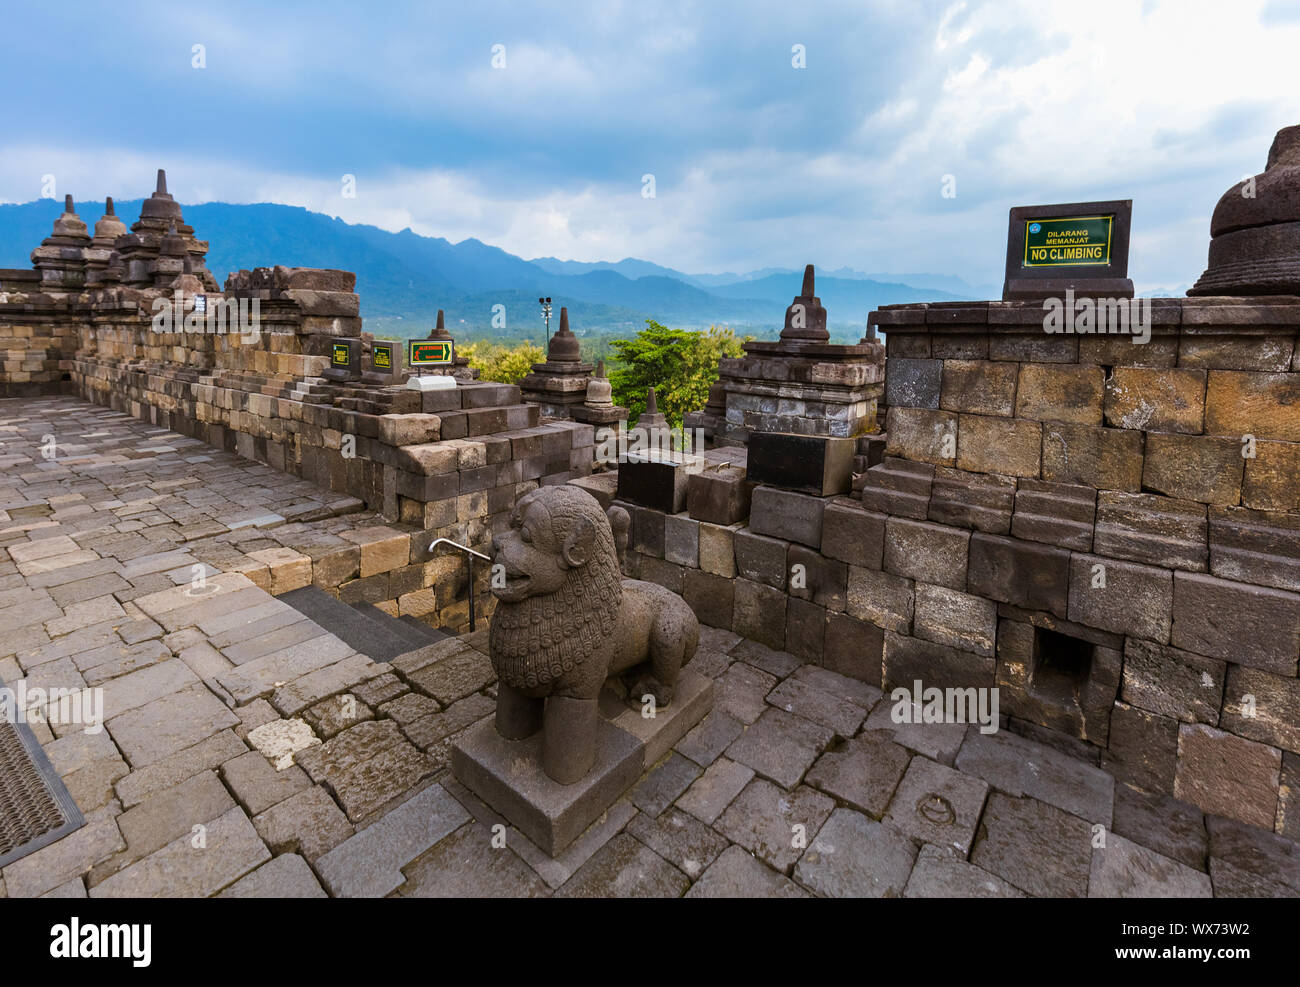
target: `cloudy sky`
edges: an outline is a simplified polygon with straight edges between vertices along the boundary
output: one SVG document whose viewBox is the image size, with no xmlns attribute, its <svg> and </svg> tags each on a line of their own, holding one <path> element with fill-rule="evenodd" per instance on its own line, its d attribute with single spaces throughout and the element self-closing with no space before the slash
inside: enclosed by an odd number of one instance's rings
<svg viewBox="0 0 1300 987">
<path fill-rule="evenodd" d="M 1274 131 L 1300 121 L 1300 2 L 1265 0 L 1097 0 L 702 2 L 597 0 L 591 4 L 481 0 L 441 4 L 29 4 L 8 12 L 0 84 L 9 108 L 0 149 L 0 201 L 28 201 L 40 195 L 42 175 L 56 175 L 58 196 L 134 198 L 149 193 L 155 168 L 163 166 L 180 201 L 283 202 L 386 228 L 461 239 L 474 237 L 525 256 L 607 261 L 633 255 L 696 273 L 816 264 L 872 271 L 955 273 L 976 282 L 1001 283 L 1009 206 L 1118 197 L 1134 199 L 1131 273 L 1140 289 L 1191 283 L 1204 268 L 1210 211 L 1225 188 L 1262 168 Z M 343 195 L 343 175 L 355 175 L 355 199 Z M 643 196 L 645 175 L 654 175 L 654 198 Z M 799 45 L 807 67 L 792 65 Z"/>
</svg>

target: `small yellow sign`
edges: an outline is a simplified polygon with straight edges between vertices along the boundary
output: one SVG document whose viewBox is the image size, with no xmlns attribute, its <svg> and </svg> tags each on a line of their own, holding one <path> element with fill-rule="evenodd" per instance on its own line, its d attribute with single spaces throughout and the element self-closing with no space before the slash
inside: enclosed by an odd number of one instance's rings
<svg viewBox="0 0 1300 987">
<path fill-rule="evenodd" d="M 393 364 L 393 348 L 392 344 L 381 344 L 377 343 L 373 345 L 372 354 L 372 364 L 375 368 L 387 370 L 392 368 Z"/>
<path fill-rule="evenodd" d="M 350 366 L 351 362 L 351 350 L 349 345 L 341 343 L 332 343 L 331 362 L 331 366 L 346 368 Z"/>
</svg>

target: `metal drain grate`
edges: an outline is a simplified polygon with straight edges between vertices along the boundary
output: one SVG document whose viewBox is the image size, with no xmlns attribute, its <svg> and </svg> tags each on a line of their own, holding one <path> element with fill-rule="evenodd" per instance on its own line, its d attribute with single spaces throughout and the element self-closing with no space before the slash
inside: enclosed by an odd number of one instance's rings
<svg viewBox="0 0 1300 987">
<path fill-rule="evenodd" d="M 84 823 L 84 818 L 27 725 L 0 719 L 0 867 L 5 866 L 79 829 Z"/>
</svg>

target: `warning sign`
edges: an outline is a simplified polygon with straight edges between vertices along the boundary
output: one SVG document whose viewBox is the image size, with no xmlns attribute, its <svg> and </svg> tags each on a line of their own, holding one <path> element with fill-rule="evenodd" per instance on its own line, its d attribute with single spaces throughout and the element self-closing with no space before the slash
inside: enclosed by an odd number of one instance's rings
<svg viewBox="0 0 1300 987">
<path fill-rule="evenodd" d="M 1114 215 L 1092 216 L 1025 220 L 1024 252 L 1023 267 L 1055 267 L 1104 266 L 1110 263 Z"/>
</svg>

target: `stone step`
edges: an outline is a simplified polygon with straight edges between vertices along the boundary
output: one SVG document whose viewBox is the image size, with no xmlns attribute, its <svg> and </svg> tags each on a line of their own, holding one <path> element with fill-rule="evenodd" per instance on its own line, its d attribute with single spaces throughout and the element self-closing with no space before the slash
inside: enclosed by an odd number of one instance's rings
<svg viewBox="0 0 1300 987">
<path fill-rule="evenodd" d="M 410 614 L 406 614 L 397 619 L 401 622 L 416 629 L 423 638 L 422 645 L 446 639 L 450 635 L 419 618 Z"/>
<path fill-rule="evenodd" d="M 380 626 L 386 629 L 396 636 L 408 642 L 409 646 L 408 650 L 414 650 L 445 639 L 446 635 L 431 626 L 418 622 L 414 626 L 407 620 L 394 617 L 370 603 L 358 602 L 349 605 Z"/>
<path fill-rule="evenodd" d="M 427 635 L 417 640 L 415 629 L 371 606 L 357 607 L 346 604 L 315 586 L 307 586 L 281 595 L 278 599 L 287 603 L 356 650 L 376 661 L 388 662 L 401 655 L 431 643 Z M 445 635 L 429 627 L 429 634 L 436 635 L 432 640 L 441 640 Z"/>
</svg>

